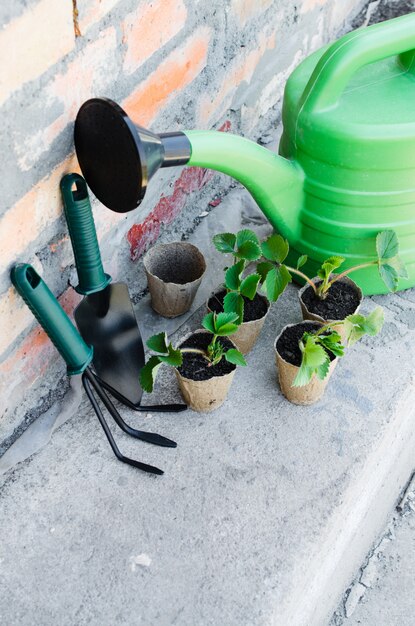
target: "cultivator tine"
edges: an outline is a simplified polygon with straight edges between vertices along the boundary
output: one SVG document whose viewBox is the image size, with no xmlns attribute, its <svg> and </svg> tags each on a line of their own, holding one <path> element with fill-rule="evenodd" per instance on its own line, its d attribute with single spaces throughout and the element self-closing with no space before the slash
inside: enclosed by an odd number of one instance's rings
<svg viewBox="0 0 415 626">
<path fill-rule="evenodd" d="M 115 441 L 97 401 L 94 395 L 93 389 L 97 392 L 101 400 L 104 402 L 102 395 L 106 396 L 105 392 L 101 389 L 98 393 L 93 373 L 87 368 L 82 375 L 82 382 L 88 397 L 113 451 L 115 455 L 120 461 L 130 465 L 148 473 L 160 475 L 164 473 L 161 469 L 135 460 L 125 456 L 121 453 Z"/>
</svg>

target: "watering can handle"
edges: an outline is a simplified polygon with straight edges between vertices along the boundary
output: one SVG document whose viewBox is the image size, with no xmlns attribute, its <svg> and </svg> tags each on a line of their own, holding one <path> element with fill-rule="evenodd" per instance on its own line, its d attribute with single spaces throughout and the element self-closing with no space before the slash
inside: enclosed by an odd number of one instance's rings
<svg viewBox="0 0 415 626">
<path fill-rule="evenodd" d="M 79 374 L 83 372 L 92 360 L 94 350 L 86 344 L 70 320 L 61 306 L 47 286 L 31 265 L 27 264 L 16 264 L 11 271 L 11 279 L 14 286 L 62 356 L 67 364 L 69 375 Z"/>
<path fill-rule="evenodd" d="M 391 56 L 400 55 L 400 64 L 406 72 L 415 72 L 415 12 L 391 20 L 354 31 L 346 35 L 331 45 L 321 58 L 309 80 L 302 96 L 302 111 L 310 114 L 319 112 L 335 106 L 351 78 L 358 70 L 364 66 Z"/>
</svg>

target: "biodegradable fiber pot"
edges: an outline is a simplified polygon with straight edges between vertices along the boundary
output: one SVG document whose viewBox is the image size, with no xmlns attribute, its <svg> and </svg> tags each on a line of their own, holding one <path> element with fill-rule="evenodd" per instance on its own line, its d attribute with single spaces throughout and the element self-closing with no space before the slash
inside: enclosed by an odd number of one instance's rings
<svg viewBox="0 0 415 626">
<path fill-rule="evenodd" d="M 322 323 L 333 322 L 332 329 L 340 334 L 343 342 L 346 342 L 346 338 L 343 324 L 336 325 L 336 322 L 343 320 L 346 316 L 357 313 L 360 308 L 363 299 L 363 295 L 362 291 L 356 283 L 348 277 L 345 276 L 334 283 L 329 292 L 325 300 L 320 300 L 314 297 L 311 286 L 307 283 L 299 290 L 298 294 L 303 317 L 304 320 L 312 320 Z M 315 284 L 322 281 L 318 276 L 312 279 Z"/>
<path fill-rule="evenodd" d="M 237 332 L 232 335 L 232 341 L 238 349 L 245 355 L 251 351 L 255 344 L 259 336 L 270 308 L 270 303 L 266 297 L 257 293 L 253 301 L 244 297 L 245 305 L 244 319 L 248 312 L 248 308 L 254 310 L 258 307 L 261 312 L 261 316 L 256 319 L 251 319 L 242 323 Z M 211 295 L 207 303 L 208 312 L 214 311 L 219 312 L 223 311 L 223 298 L 226 293 L 223 289 Z M 215 307 L 215 300 L 217 304 Z"/>
<path fill-rule="evenodd" d="M 168 318 L 172 318 L 183 314 L 189 310 L 192 304 L 206 268 L 205 258 L 199 249 L 191 243 L 185 242 L 175 242 L 166 244 L 160 244 L 151 248 L 144 258 L 144 265 L 151 297 L 152 308 L 161 315 Z"/>
<path fill-rule="evenodd" d="M 301 361 L 301 355 L 298 343 L 304 332 L 320 327 L 322 323 L 316 322 L 302 322 L 304 323 L 291 324 L 284 327 L 275 342 L 276 364 L 278 372 L 278 378 L 281 390 L 284 396 L 292 403 L 300 405 L 309 405 L 314 403 L 321 399 L 330 378 L 338 362 L 338 358 L 333 358 L 330 365 L 328 374 L 324 380 L 320 380 L 315 375 L 308 384 L 301 387 L 296 387 L 292 386 L 299 370 L 299 365 Z M 295 365 L 287 360 L 287 358 L 299 364 Z M 290 336 L 290 342 L 286 341 L 288 332 Z"/>
<path fill-rule="evenodd" d="M 210 368 L 203 362 L 204 358 L 196 354 L 189 354 L 184 357 L 188 363 L 175 370 L 179 386 L 183 397 L 188 406 L 196 412 L 210 412 L 222 405 L 226 398 L 235 373 L 236 366 L 229 363 L 223 358 L 219 364 Z M 211 339 L 211 334 L 201 329 L 188 334 L 181 343 L 180 347 L 206 348 Z M 218 338 L 224 342 L 228 348 L 236 347 L 229 338 Z M 190 378 L 194 375 L 197 379 Z M 193 368 L 190 362 L 194 364 Z"/>
</svg>

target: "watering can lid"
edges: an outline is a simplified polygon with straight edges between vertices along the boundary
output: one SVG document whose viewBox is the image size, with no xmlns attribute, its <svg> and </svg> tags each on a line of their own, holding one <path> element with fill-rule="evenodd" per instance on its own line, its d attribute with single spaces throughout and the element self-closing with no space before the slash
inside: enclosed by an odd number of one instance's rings
<svg viewBox="0 0 415 626">
<path fill-rule="evenodd" d="M 378 140 L 411 142 L 413 154 L 413 141 L 415 137 L 415 109 L 413 105 L 415 97 L 415 13 L 362 29 L 358 29 L 310 56 L 298 66 L 287 82 L 284 100 L 284 127 L 295 146 L 307 146 L 307 152 L 330 149 L 330 143 L 360 142 Z"/>
</svg>

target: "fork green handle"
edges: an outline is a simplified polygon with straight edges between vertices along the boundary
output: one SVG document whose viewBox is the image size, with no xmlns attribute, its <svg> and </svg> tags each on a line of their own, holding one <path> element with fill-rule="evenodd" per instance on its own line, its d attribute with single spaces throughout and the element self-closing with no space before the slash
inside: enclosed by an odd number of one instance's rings
<svg viewBox="0 0 415 626">
<path fill-rule="evenodd" d="M 63 200 L 65 214 L 74 253 L 78 276 L 79 284 L 75 291 L 85 295 L 101 291 L 111 282 L 111 277 L 104 273 L 96 232 L 86 181 L 77 173 L 64 175 L 60 184 Z"/>
<path fill-rule="evenodd" d="M 80 374 L 86 369 L 92 360 L 93 354 L 93 349 L 85 343 L 81 336 L 55 297 L 33 267 L 28 264 L 16 264 L 11 271 L 11 280 L 16 289 L 59 352 L 66 362 L 69 375 Z"/>
</svg>

